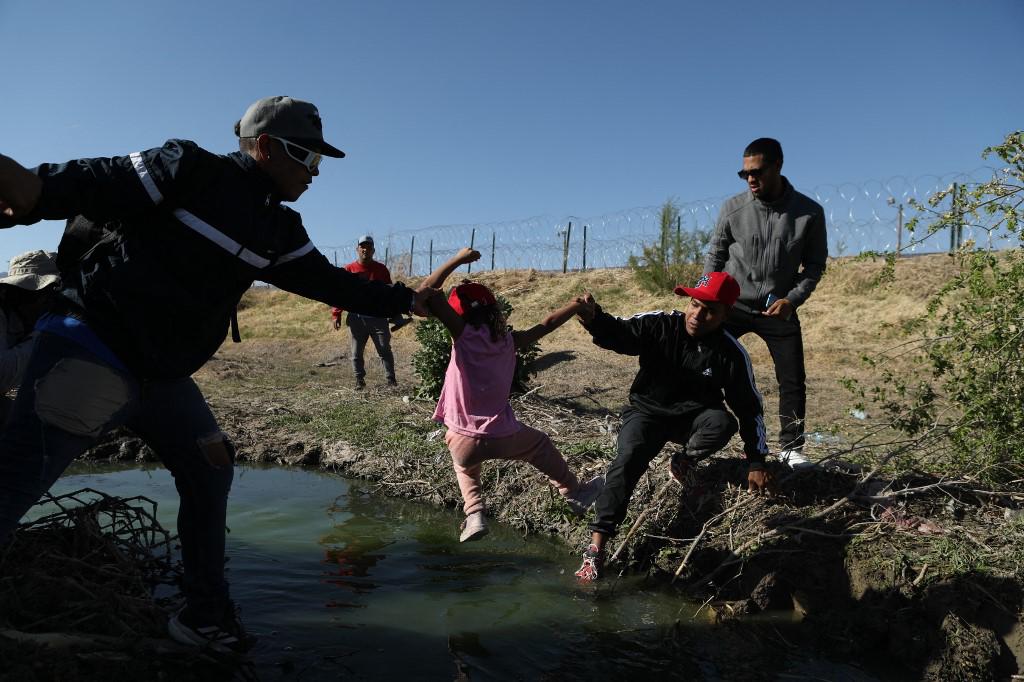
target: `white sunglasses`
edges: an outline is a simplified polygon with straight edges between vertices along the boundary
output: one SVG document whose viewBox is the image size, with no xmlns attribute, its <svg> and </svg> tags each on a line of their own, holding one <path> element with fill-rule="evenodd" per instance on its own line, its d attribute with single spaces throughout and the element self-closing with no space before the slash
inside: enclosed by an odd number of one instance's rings
<svg viewBox="0 0 1024 682">
<path fill-rule="evenodd" d="M 317 169 L 322 159 L 322 155 L 318 152 L 306 148 L 298 144 L 277 136 L 270 135 L 269 137 L 278 141 L 282 144 L 286 153 L 293 159 L 307 168 L 310 173 L 314 173 Z"/>
</svg>

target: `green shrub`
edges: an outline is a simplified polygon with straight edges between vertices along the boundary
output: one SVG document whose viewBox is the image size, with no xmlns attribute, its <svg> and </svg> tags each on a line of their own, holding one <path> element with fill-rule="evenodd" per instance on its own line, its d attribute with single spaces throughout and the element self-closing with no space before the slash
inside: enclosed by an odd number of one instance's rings
<svg viewBox="0 0 1024 682">
<path fill-rule="evenodd" d="M 452 340 L 447 328 L 438 320 L 431 318 L 416 325 L 416 338 L 420 346 L 413 356 L 413 370 L 419 381 L 417 387 L 416 395 L 422 398 L 435 399 L 439 397 L 450 358 Z M 531 362 L 537 358 L 540 352 L 540 344 L 534 343 L 516 350 L 517 360 L 511 392 L 515 394 L 528 391 L 528 369 Z M 511 304 L 499 294 L 496 298 L 505 318 L 509 319 L 513 310 Z"/>
<path fill-rule="evenodd" d="M 936 474 L 979 480 L 989 483 L 1006 482 L 1024 477 L 1024 364 L 1024 256 L 1019 247 L 1000 254 L 976 249 L 969 242 L 956 255 L 958 266 L 952 278 L 929 303 L 928 312 L 905 327 L 912 341 L 903 348 L 916 347 L 917 371 L 899 374 L 884 369 L 877 386 L 865 387 L 849 382 L 858 397 L 879 407 L 896 430 L 929 445 L 917 448 L 915 465 Z M 930 197 L 927 204 L 914 204 L 922 215 L 907 224 L 912 231 L 922 222 L 929 233 L 969 226 L 1020 241 L 1024 231 L 1024 131 L 1008 135 L 1003 144 L 985 150 L 985 156 L 997 154 L 1003 165 L 988 182 L 943 190 Z M 887 267 L 897 267 L 893 257 Z"/>
<path fill-rule="evenodd" d="M 660 214 L 660 232 L 658 243 L 643 246 L 643 256 L 629 256 L 628 265 L 633 272 L 635 279 L 642 288 L 653 293 L 661 293 L 672 290 L 680 282 L 691 286 L 703 272 L 703 262 L 711 237 L 711 232 L 703 230 L 683 231 L 678 207 L 673 200 L 668 200 L 662 207 Z"/>
</svg>

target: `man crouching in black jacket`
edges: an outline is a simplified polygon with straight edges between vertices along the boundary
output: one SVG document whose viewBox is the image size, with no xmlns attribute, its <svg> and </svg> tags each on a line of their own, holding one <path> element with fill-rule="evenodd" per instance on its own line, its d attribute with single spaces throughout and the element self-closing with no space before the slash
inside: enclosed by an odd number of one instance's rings
<svg viewBox="0 0 1024 682">
<path fill-rule="evenodd" d="M 739 428 L 749 466 L 748 485 L 751 492 L 764 492 L 771 483 L 770 473 L 764 467 L 767 450 L 761 397 L 756 387 L 749 357 L 741 344 L 720 328 L 741 291 L 737 281 L 728 273 L 714 272 L 702 276 L 694 288 L 676 286 L 675 294 L 691 296 L 685 313 L 643 313 L 624 320 L 603 312 L 590 293 L 579 300 L 587 306 L 578 315 L 598 346 L 623 354 L 639 356 L 640 368 L 630 388 L 629 402 L 618 437 L 617 454 L 607 473 L 605 488 L 596 503 L 596 519 L 591 523 L 592 541 L 584 553 L 583 563 L 576 575 L 580 582 L 589 583 L 601 578 L 606 544 L 624 518 L 632 492 L 651 461 L 669 440 L 684 445 L 686 450 L 672 458 L 671 475 L 682 483 L 683 475 L 699 461 L 724 447 Z M 722 397 L 734 414 L 726 411 Z"/>
</svg>

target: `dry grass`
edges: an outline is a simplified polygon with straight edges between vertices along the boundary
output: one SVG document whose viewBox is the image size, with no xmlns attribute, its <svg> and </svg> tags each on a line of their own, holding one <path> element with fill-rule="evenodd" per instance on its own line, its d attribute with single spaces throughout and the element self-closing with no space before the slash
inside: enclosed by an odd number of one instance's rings
<svg viewBox="0 0 1024 682">
<path fill-rule="evenodd" d="M 847 376 L 871 384 L 873 373 L 860 361 L 863 355 L 874 356 L 900 346 L 899 326 L 924 311 L 927 300 L 953 273 L 954 261 L 944 254 L 900 259 L 892 282 L 876 286 L 884 262 L 849 259 L 833 262 L 816 292 L 801 309 L 808 378 L 808 429 L 824 431 L 840 430 L 848 420 L 852 399 L 838 381 Z M 323 390 L 347 390 L 351 383 L 347 331 L 333 331 L 328 306 L 279 291 L 255 288 L 246 295 L 239 315 L 244 343 L 225 345 L 218 354 L 220 372 L 224 362 L 273 360 L 273 366 L 259 369 L 288 376 L 293 389 L 306 382 Z M 529 326 L 582 292 L 591 291 L 606 310 L 617 315 L 680 307 L 680 299 L 671 293 L 656 296 L 640 289 L 627 269 L 608 269 L 566 274 L 527 270 L 473 273 L 473 277 L 507 298 L 514 307 L 511 323 L 519 328 Z M 626 402 L 628 387 L 636 370 L 636 360 L 596 348 L 580 325 L 572 321 L 541 341 L 543 352 L 534 381 L 541 396 L 581 409 L 615 409 Z M 772 414 L 777 396 L 773 365 L 764 343 L 750 334 L 742 339 L 751 355 L 768 414 Z M 414 383 L 409 361 L 417 346 L 411 326 L 396 334 L 394 341 L 400 383 L 408 387 Z M 372 348 L 366 350 L 369 383 L 383 382 Z M 200 374 L 201 381 L 212 373 L 209 368 Z M 253 376 L 251 367 L 238 377 Z M 449 284 L 464 276 L 457 273 Z M 269 385 L 280 384 L 268 376 Z"/>
</svg>

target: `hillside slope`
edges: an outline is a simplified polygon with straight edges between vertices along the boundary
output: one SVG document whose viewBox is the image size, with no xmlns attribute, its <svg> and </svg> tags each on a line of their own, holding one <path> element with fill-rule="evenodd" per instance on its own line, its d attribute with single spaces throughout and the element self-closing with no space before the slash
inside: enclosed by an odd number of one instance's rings
<svg viewBox="0 0 1024 682">
<path fill-rule="evenodd" d="M 804 335 L 808 382 L 808 430 L 832 431 L 849 418 L 851 398 L 838 382 L 844 377 L 872 380 L 861 360 L 862 355 L 874 355 L 899 343 L 898 325 L 923 312 L 927 299 L 950 275 L 955 262 L 944 254 L 902 259 L 897 265 L 895 281 L 875 287 L 883 262 L 848 260 L 832 262 L 817 290 L 799 312 Z M 347 330 L 333 331 L 327 306 L 283 292 L 256 288 L 247 293 L 239 317 L 244 341 L 240 344 L 225 343 L 219 358 L 262 356 L 281 362 L 283 372 L 292 364 L 338 363 L 319 371 L 318 380 L 331 388 L 345 389 L 351 387 Z M 549 311 L 589 290 L 610 313 L 625 316 L 645 311 L 681 308 L 681 300 L 673 294 L 653 295 L 639 288 L 627 269 L 613 269 L 568 274 L 526 271 L 472 273 L 473 277 L 507 298 L 515 308 L 510 323 L 521 328 L 540 320 Z M 636 360 L 595 348 L 580 325 L 571 322 L 541 341 L 543 353 L 537 364 L 534 382 L 540 395 L 581 406 L 613 408 L 625 402 Z M 776 390 L 773 367 L 765 345 L 750 334 L 742 339 L 751 356 L 768 415 L 774 409 Z M 411 325 L 395 335 L 394 344 L 400 382 L 408 393 L 414 382 L 409 361 L 417 345 Z M 372 347 L 366 350 L 370 383 L 382 380 Z M 465 275 L 456 273 L 449 284 Z"/>
</svg>

